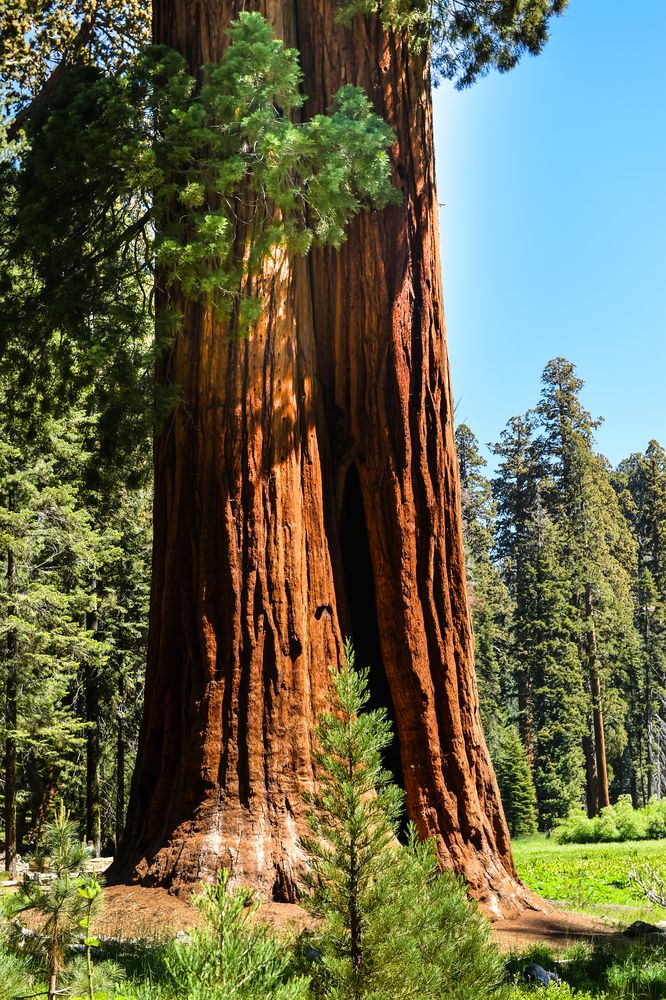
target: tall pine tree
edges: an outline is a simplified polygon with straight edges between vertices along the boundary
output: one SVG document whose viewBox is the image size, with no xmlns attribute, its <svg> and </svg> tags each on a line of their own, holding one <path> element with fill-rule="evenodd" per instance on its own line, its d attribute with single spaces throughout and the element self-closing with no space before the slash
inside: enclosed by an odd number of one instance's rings
<svg viewBox="0 0 666 1000">
<path fill-rule="evenodd" d="M 620 704 L 618 693 L 638 647 L 634 629 L 631 584 L 634 544 L 612 487 L 607 462 L 594 451 L 594 432 L 601 422 L 593 420 L 579 398 L 584 383 L 575 375 L 575 366 L 562 357 L 548 362 L 542 377 L 543 390 L 536 412 L 539 424 L 535 447 L 540 478 L 549 485 L 543 494 L 546 508 L 561 535 L 563 566 L 570 582 L 569 600 L 577 621 L 579 658 L 586 675 L 589 727 L 583 740 L 586 762 L 588 812 L 592 815 L 610 803 L 608 735 L 605 718 L 607 704 Z M 617 756 L 622 750 L 627 736 L 617 710 L 613 752 Z"/>
<path fill-rule="evenodd" d="M 629 769 L 630 785 L 621 790 L 631 792 L 636 805 L 643 804 L 654 796 L 661 798 L 666 792 L 666 473 L 666 454 L 660 444 L 653 440 L 649 444 L 644 454 L 636 453 L 621 462 L 613 478 L 622 508 L 636 540 L 636 558 L 634 576 L 634 590 L 636 601 L 636 625 L 640 638 L 640 660 L 632 674 L 627 692 L 630 716 L 629 725 Z"/>
</svg>

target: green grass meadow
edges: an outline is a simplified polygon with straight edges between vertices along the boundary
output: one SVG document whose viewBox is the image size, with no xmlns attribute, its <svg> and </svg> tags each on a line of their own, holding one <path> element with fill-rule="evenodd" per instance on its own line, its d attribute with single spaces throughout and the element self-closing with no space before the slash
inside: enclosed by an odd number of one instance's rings
<svg viewBox="0 0 666 1000">
<path fill-rule="evenodd" d="M 632 867 L 647 863 L 666 878 L 666 841 L 661 840 L 587 844 L 561 844 L 543 834 L 533 837 L 514 840 L 513 845 L 514 859 L 519 876 L 532 889 L 544 898 L 564 907 L 591 914 L 624 926 L 637 919 L 653 921 L 666 919 L 666 911 L 643 901 L 628 879 L 628 873 Z"/>
</svg>

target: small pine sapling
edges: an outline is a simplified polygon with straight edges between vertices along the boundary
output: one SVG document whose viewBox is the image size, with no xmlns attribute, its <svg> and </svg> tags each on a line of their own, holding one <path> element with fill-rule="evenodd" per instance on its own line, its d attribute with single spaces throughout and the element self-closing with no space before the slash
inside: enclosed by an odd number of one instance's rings
<svg viewBox="0 0 666 1000">
<path fill-rule="evenodd" d="M 256 918 L 259 907 L 252 891 L 241 887 L 230 891 L 231 872 L 221 869 L 214 884 L 205 884 L 193 898 L 194 904 L 204 917 L 206 928 L 191 931 L 188 943 L 178 942 L 171 946 L 166 962 L 175 995 L 185 997 L 189 1000 L 253 1000 L 260 997 L 264 1000 L 305 1000 L 308 996 L 308 978 L 290 974 L 291 953 L 287 944 L 273 936 Z"/>
<path fill-rule="evenodd" d="M 313 835 L 301 840 L 309 862 L 304 882 L 310 891 L 302 904 L 321 920 L 318 930 L 303 941 L 302 958 L 310 961 L 313 995 L 322 1000 L 459 1000 L 490 995 L 501 978 L 501 961 L 490 941 L 489 924 L 467 899 L 462 881 L 440 869 L 434 842 L 419 843 L 414 829 L 410 827 L 408 844 L 402 847 L 397 838 L 404 796 L 382 765 L 382 753 L 393 738 L 384 710 L 365 712 L 369 697 L 367 671 L 355 671 L 353 646 L 346 642 L 342 667 L 334 677 L 331 710 L 320 715 L 315 731 L 317 742 L 318 789 L 308 797 L 308 822 Z"/>
<path fill-rule="evenodd" d="M 85 904 L 78 892 L 79 884 L 78 876 L 86 857 L 85 847 L 78 841 L 75 827 L 61 802 L 52 823 L 47 826 L 45 833 L 44 853 L 54 880 L 43 883 L 32 879 L 25 875 L 13 908 L 14 912 L 31 909 L 45 918 L 40 939 L 48 976 L 48 999 L 54 1000 L 58 991 L 58 980 L 65 967 L 65 953 L 68 946 L 75 938 L 79 929 L 79 922 L 85 914 Z"/>
<path fill-rule="evenodd" d="M 308 857 L 308 869 L 304 882 L 311 892 L 303 901 L 308 910 L 324 920 L 327 928 L 324 940 L 324 965 L 345 996 L 355 998 L 365 996 L 362 984 L 370 973 L 372 960 L 365 941 L 369 921 L 384 902 L 378 886 L 398 857 L 396 838 L 404 794 L 391 780 L 391 774 L 382 766 L 382 751 L 392 742 L 391 728 L 384 711 L 362 713 L 368 701 L 368 670 L 355 671 L 353 646 L 347 641 L 344 648 L 344 663 L 335 677 L 331 710 L 320 715 L 315 731 L 318 747 L 314 757 L 318 772 L 318 790 L 306 798 L 309 808 L 308 823 L 313 835 L 303 839 L 302 845 Z"/>
<path fill-rule="evenodd" d="M 26 873 L 19 891 L 11 903 L 11 912 L 15 914 L 29 909 L 44 917 L 41 933 L 36 940 L 44 958 L 48 977 L 48 999 L 53 1000 L 58 994 L 58 981 L 65 968 L 65 958 L 67 949 L 84 929 L 88 974 L 89 996 L 93 1000 L 92 981 L 93 974 L 91 948 L 98 942 L 90 936 L 90 921 L 101 892 L 100 883 L 81 874 L 88 852 L 78 839 L 76 829 L 62 803 L 57 810 L 54 819 L 46 828 L 43 857 L 53 879 L 45 882 L 33 880 Z"/>
</svg>

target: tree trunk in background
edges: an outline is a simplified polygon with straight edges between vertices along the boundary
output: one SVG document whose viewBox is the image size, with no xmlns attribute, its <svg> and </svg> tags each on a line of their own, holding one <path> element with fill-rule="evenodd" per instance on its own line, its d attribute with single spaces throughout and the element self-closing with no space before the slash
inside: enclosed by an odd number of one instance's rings
<svg viewBox="0 0 666 1000">
<path fill-rule="evenodd" d="M 606 754 L 601 685 L 595 626 L 592 587 L 588 583 L 585 593 L 585 604 L 587 624 L 587 648 L 588 670 L 592 707 L 592 714 L 597 784 L 597 811 L 610 805 Z"/>
<path fill-rule="evenodd" d="M 659 754 L 654 753 L 653 695 L 652 672 L 652 654 L 650 632 L 649 612 L 647 607 L 643 615 L 644 623 L 643 631 L 646 657 L 644 675 L 645 726 L 646 754 L 647 789 L 646 793 L 647 801 L 650 801 L 655 794 L 655 760 L 659 762 Z M 660 792 L 661 781 L 656 784 Z M 657 798 L 661 797 L 657 793 Z"/>
<path fill-rule="evenodd" d="M 588 716 L 587 724 L 589 731 L 583 738 L 583 748 L 585 764 L 586 790 L 586 808 L 588 817 L 593 818 L 598 815 L 599 811 L 598 800 L 598 786 L 596 762 L 593 733 L 592 718 Z"/>
<path fill-rule="evenodd" d="M 84 669 L 85 703 L 87 728 L 86 733 L 86 839 L 92 841 L 95 857 L 101 856 L 101 813 L 100 770 L 101 750 L 99 728 L 100 721 L 99 702 L 99 683 L 98 668 L 96 664 L 85 662 Z M 92 582 L 92 597 L 94 604 L 92 610 L 86 613 L 86 629 L 94 635 L 98 632 L 97 595 L 96 579 Z"/>
<path fill-rule="evenodd" d="M 125 810 L 125 734 L 122 715 L 119 710 L 117 722 L 116 749 L 116 793 L 115 816 L 115 839 L 116 851 L 121 838 L 124 826 Z M 124 704 L 124 678 L 121 670 L 118 683 L 118 703 L 120 707 Z"/>
<path fill-rule="evenodd" d="M 315 716 L 327 703 L 328 665 L 340 663 L 343 633 L 352 632 L 360 657 L 374 654 L 373 686 L 385 686 L 395 720 L 408 810 L 421 835 L 435 835 L 443 863 L 466 875 L 475 896 L 496 915 L 528 906 L 533 900 L 514 874 L 509 837 L 480 725 L 464 567 L 458 482 L 441 292 L 428 67 L 371 19 L 357 19 L 349 31 L 335 24 L 333 0 L 278 0 L 262 5 L 278 35 L 301 50 L 309 114 L 324 110 L 341 82 L 360 83 L 395 130 L 394 179 L 405 195 L 402 206 L 360 217 L 341 251 L 318 251 L 306 259 L 275 261 L 262 277 L 267 309 L 248 339 L 231 339 L 203 306 L 182 300 L 184 325 L 161 372 L 180 388 L 183 401 L 155 445 L 154 562 L 145 712 L 125 831 L 112 877 L 179 888 L 224 866 L 274 900 L 296 899 L 304 816 L 302 794 L 314 785 L 311 732 Z M 244 5 L 213 0 L 193 6 L 183 0 L 158 0 L 154 8 L 154 39 L 182 51 L 192 69 L 222 57 L 225 27 Z M 368 585 L 359 593 L 354 586 L 367 570 Z"/>
<path fill-rule="evenodd" d="M 5 742 L 4 820 L 5 828 L 5 871 L 13 872 L 17 851 L 17 759 L 15 731 L 17 726 L 17 697 L 16 638 L 11 632 L 7 638 L 6 648 L 7 652 L 5 705 L 5 726 L 8 732 Z"/>
<path fill-rule="evenodd" d="M 16 732 L 18 717 L 17 699 L 18 695 L 17 652 L 17 638 L 16 631 L 12 629 L 7 633 L 5 650 L 6 660 L 5 699 L 5 727 L 7 734 L 5 741 L 4 786 L 5 866 L 5 870 L 13 873 L 17 850 L 17 761 Z M 8 596 L 16 593 L 16 569 L 14 551 L 8 547 L 6 575 Z M 8 501 L 8 509 L 14 511 L 14 496 L 11 492 Z M 10 604 L 8 614 L 14 614 L 14 609 Z"/>
</svg>

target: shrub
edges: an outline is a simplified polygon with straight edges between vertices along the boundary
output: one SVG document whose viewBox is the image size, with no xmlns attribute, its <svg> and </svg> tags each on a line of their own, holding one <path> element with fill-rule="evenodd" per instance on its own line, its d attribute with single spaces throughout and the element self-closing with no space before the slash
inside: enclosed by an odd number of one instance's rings
<svg viewBox="0 0 666 1000">
<path fill-rule="evenodd" d="M 594 842 L 609 842 L 618 841 L 620 837 L 615 818 L 613 807 L 605 807 L 600 814 L 591 821 L 592 837 Z"/>
<path fill-rule="evenodd" d="M 589 843 L 593 842 L 593 831 L 592 822 L 580 808 L 571 812 L 568 817 L 557 826 L 554 832 L 554 837 L 558 842 L 563 844 L 574 843 Z"/>
<path fill-rule="evenodd" d="M 658 800 L 653 799 L 648 804 L 643 811 L 645 816 L 646 828 L 646 837 L 650 839 L 661 839 L 666 838 L 666 799 Z"/>
<path fill-rule="evenodd" d="M 618 835 L 618 840 L 623 841 L 645 839 L 647 826 L 645 811 L 633 809 L 630 795 L 621 795 L 615 805 L 611 807 Z"/>
<path fill-rule="evenodd" d="M 600 815 L 590 819 L 579 809 L 574 811 L 558 825 L 554 832 L 555 839 L 561 844 L 574 843 L 622 842 L 637 840 L 666 838 L 666 800 L 652 801 L 642 809 L 633 809 L 630 796 L 624 795 L 619 797 L 616 804 L 603 809 Z"/>
</svg>

